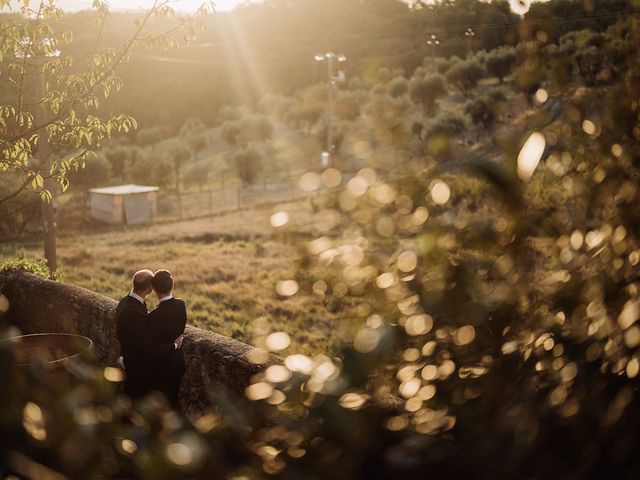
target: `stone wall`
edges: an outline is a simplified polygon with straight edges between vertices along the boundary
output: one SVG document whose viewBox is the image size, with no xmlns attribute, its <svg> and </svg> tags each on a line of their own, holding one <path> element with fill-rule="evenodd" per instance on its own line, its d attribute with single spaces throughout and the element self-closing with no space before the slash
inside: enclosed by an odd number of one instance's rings
<svg viewBox="0 0 640 480">
<path fill-rule="evenodd" d="M 7 316 L 9 322 L 18 327 L 24 333 L 73 333 L 86 336 L 94 342 L 97 359 L 101 364 L 115 366 L 120 352 L 115 330 L 115 301 L 111 299 L 80 287 L 47 280 L 31 274 L 19 272 L 0 272 L 0 292 L 8 298 L 10 306 Z M 191 414 L 202 413 L 220 401 L 239 401 L 244 398 L 243 393 L 252 376 L 269 365 L 280 362 L 280 358 L 272 354 L 264 365 L 251 364 L 246 359 L 246 354 L 252 347 L 236 340 L 211 332 L 188 326 L 186 330 L 183 346 L 187 370 L 182 382 L 180 404 L 184 413 Z"/>
</svg>

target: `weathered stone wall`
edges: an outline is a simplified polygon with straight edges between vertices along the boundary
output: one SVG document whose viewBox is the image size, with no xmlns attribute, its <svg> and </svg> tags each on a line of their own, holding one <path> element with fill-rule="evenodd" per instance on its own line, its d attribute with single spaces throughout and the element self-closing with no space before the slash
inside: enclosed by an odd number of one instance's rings
<svg viewBox="0 0 640 480">
<path fill-rule="evenodd" d="M 101 364 L 115 366 L 119 352 L 115 326 L 115 301 L 80 287 L 47 280 L 31 274 L 19 272 L 2 272 L 0 276 L 0 292 L 8 298 L 11 306 L 7 315 L 8 321 L 20 328 L 23 333 L 73 333 L 86 336 L 93 341 L 98 360 Z M 267 366 L 279 362 L 280 358 L 272 354 L 265 365 L 250 364 L 246 359 L 246 354 L 252 347 L 236 340 L 211 332 L 188 326 L 185 332 L 183 347 L 187 370 L 182 382 L 180 404 L 184 413 L 195 414 L 203 412 L 218 402 L 227 400 L 236 401 L 242 399 L 244 390 L 252 376 Z"/>
</svg>

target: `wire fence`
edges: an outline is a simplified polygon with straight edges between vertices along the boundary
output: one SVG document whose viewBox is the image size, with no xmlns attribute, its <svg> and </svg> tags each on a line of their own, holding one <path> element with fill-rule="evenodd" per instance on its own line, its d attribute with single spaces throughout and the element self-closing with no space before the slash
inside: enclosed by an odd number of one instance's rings
<svg viewBox="0 0 640 480">
<path fill-rule="evenodd" d="M 286 202 L 305 197 L 306 193 L 299 189 L 294 181 L 286 179 L 273 182 L 268 182 L 247 186 L 234 186 L 222 188 L 204 189 L 200 191 L 186 193 L 179 195 L 175 193 L 159 193 L 156 220 L 163 221 L 204 217 L 256 207 L 261 205 Z"/>
</svg>

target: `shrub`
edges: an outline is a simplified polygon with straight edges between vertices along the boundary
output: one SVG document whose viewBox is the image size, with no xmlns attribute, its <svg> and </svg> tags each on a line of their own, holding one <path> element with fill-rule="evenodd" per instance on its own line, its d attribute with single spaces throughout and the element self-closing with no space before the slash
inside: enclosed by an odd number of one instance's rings
<svg viewBox="0 0 640 480">
<path fill-rule="evenodd" d="M 79 189 L 87 189 L 110 183 L 112 166 L 104 152 L 97 155 L 87 157 L 84 167 L 70 173 L 70 182 Z"/>
<path fill-rule="evenodd" d="M 505 108 L 506 96 L 504 91 L 500 88 L 492 88 L 483 95 L 479 96 L 468 101 L 465 105 L 465 111 L 475 124 L 481 123 L 483 127 L 487 130 L 491 128 L 495 121 L 502 113 Z"/>
<path fill-rule="evenodd" d="M 453 136 L 461 134 L 467 127 L 467 116 L 453 112 L 443 112 L 435 117 L 433 120 L 428 123 L 425 129 L 425 137 L 428 138 L 437 135 L 442 135 Z"/>
<path fill-rule="evenodd" d="M 511 72 L 517 60 L 515 48 L 511 47 L 502 47 L 493 50 L 487 54 L 485 63 L 488 74 L 498 78 L 502 81 L 504 77 L 508 76 Z"/>
<path fill-rule="evenodd" d="M 222 126 L 220 131 L 220 135 L 223 140 L 230 145 L 236 145 L 238 142 L 238 138 L 242 132 L 241 126 L 238 121 L 226 121 Z"/>
<path fill-rule="evenodd" d="M 335 112 L 338 117 L 343 120 L 352 121 L 359 117 L 360 113 L 360 107 L 354 95 L 350 92 L 338 91 L 335 107 Z"/>
<path fill-rule="evenodd" d="M 263 168 L 263 155 L 260 149 L 254 144 L 252 144 L 235 153 L 232 158 L 233 164 L 239 179 L 246 185 L 252 185 L 256 183 Z"/>
<path fill-rule="evenodd" d="M 444 76 L 439 74 L 433 74 L 422 78 L 414 78 L 409 85 L 409 93 L 412 99 L 422 105 L 426 113 L 432 112 L 435 108 L 437 99 L 445 95 L 447 92 L 446 80 Z"/>
<path fill-rule="evenodd" d="M 64 272 L 59 268 L 52 272 L 49 268 L 45 259 L 34 259 L 19 257 L 0 262 L 0 272 L 9 272 L 20 271 L 34 274 L 43 278 L 59 281 L 64 280 Z"/>
<path fill-rule="evenodd" d="M 408 84 L 407 80 L 403 77 L 396 77 L 389 83 L 388 92 L 390 96 L 394 98 L 399 97 L 405 95 L 408 91 Z"/>
<path fill-rule="evenodd" d="M 603 54 L 596 46 L 589 46 L 578 49 L 574 55 L 574 58 L 581 76 L 584 82 L 587 86 L 591 86 L 595 85 L 597 76 L 602 68 L 604 59 Z"/>
<path fill-rule="evenodd" d="M 161 126 L 143 129 L 138 131 L 136 135 L 136 144 L 142 147 L 151 146 L 164 140 L 171 136 L 171 132 L 169 128 Z"/>
<path fill-rule="evenodd" d="M 455 64 L 447 71 L 446 76 L 447 81 L 452 85 L 458 88 L 462 93 L 466 94 L 477 85 L 478 81 L 486 76 L 487 72 L 480 62 L 474 59 L 470 59 Z"/>
</svg>

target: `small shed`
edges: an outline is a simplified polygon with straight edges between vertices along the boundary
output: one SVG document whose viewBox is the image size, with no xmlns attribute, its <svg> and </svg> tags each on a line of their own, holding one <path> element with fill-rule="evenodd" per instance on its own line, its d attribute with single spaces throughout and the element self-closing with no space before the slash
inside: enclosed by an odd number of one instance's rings
<svg viewBox="0 0 640 480">
<path fill-rule="evenodd" d="M 112 224 L 136 224 L 149 222 L 155 218 L 157 211 L 157 198 L 159 187 L 129 184 L 111 187 L 90 189 L 91 217 Z"/>
</svg>

